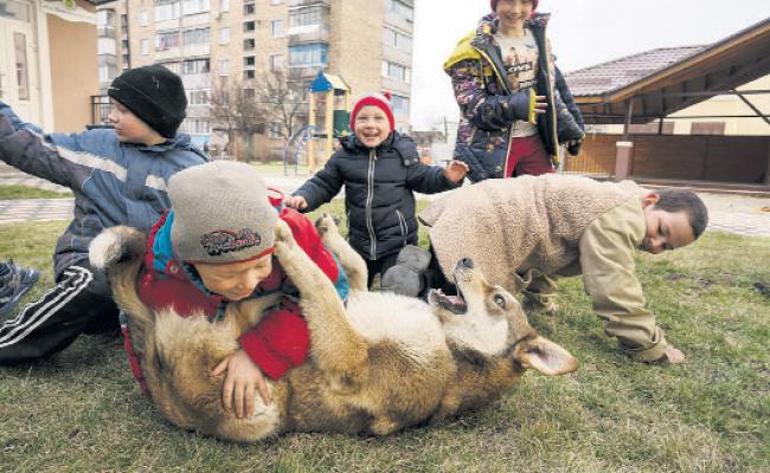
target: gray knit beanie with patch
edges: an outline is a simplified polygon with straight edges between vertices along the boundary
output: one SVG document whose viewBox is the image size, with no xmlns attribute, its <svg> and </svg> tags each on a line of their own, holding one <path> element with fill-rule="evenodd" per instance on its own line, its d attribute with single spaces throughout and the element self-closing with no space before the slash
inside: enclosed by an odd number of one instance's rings
<svg viewBox="0 0 770 473">
<path fill-rule="evenodd" d="M 174 211 L 174 219 L 171 236 L 174 252 L 183 261 L 189 263 L 207 263 L 211 264 L 240 262 L 266 255 L 272 250 L 274 242 L 274 228 L 278 217 L 276 209 L 270 204 L 265 183 L 257 171 L 249 164 L 227 161 L 216 161 L 186 169 L 173 175 L 169 182 L 168 192 Z"/>
</svg>

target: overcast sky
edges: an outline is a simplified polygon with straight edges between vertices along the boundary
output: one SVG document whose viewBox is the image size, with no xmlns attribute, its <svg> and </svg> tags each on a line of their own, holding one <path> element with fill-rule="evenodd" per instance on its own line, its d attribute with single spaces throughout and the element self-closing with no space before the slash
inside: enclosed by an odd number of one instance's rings
<svg viewBox="0 0 770 473">
<path fill-rule="evenodd" d="M 770 17 L 770 0 L 540 0 L 538 11 L 552 13 L 548 31 L 560 69 L 567 72 L 655 48 L 700 45 L 710 44 L 751 25 Z M 455 121 L 458 115 L 449 80 L 440 67 L 459 39 L 474 28 L 479 18 L 489 11 L 489 0 L 416 0 L 412 103 L 411 120 L 415 129 L 424 130 L 440 124 L 444 116 Z"/>
</svg>

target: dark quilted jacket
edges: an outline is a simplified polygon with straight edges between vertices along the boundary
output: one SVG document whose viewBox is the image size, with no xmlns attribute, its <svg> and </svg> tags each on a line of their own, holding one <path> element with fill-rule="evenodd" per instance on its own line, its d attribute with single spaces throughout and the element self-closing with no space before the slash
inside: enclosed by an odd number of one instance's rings
<svg viewBox="0 0 770 473">
<path fill-rule="evenodd" d="M 326 165 L 293 194 L 306 198 L 308 207 L 302 211 L 309 212 L 329 201 L 345 186 L 345 207 L 349 229 L 348 239 L 352 247 L 366 259 L 373 260 L 398 252 L 405 244 L 417 244 L 417 222 L 415 216 L 415 204 L 414 191 L 427 194 L 445 191 L 457 186 L 443 176 L 443 168 L 421 164 L 414 141 L 408 136 L 395 132 L 376 149 L 365 148 L 353 134 L 340 140 L 342 146 L 329 160 Z"/>
</svg>

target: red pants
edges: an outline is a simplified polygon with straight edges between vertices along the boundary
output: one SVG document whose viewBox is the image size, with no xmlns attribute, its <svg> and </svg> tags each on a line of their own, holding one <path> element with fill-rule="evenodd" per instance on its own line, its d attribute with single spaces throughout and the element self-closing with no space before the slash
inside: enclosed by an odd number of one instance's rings
<svg viewBox="0 0 770 473">
<path fill-rule="evenodd" d="M 550 157 L 546 151 L 539 135 L 535 135 L 527 137 L 521 137 L 513 138 L 508 157 L 504 177 L 512 177 L 524 175 L 539 175 L 549 173 L 553 173 L 554 169 Z"/>
</svg>

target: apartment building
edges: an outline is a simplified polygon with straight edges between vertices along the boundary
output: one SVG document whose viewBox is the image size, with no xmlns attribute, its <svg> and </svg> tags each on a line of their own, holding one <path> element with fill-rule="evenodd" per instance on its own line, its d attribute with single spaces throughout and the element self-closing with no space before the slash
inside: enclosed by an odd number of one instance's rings
<svg viewBox="0 0 770 473">
<path fill-rule="evenodd" d="M 408 129 L 411 93 L 412 48 L 414 0 L 118 0 L 99 7 L 112 13 L 100 13 L 100 21 L 115 25 L 114 52 L 100 36 L 100 76 L 106 84 L 124 68 L 159 63 L 180 74 L 188 91 L 189 110 L 182 130 L 191 134 L 197 143 L 217 143 L 218 137 L 209 114 L 211 93 L 226 81 L 253 93 L 267 73 L 279 70 L 305 90 L 320 70 L 341 77 L 350 86 L 352 97 L 373 91 L 391 91 L 397 127 Z M 258 142 L 264 147 L 276 149 L 282 145 L 272 124 L 267 123 Z"/>
</svg>

